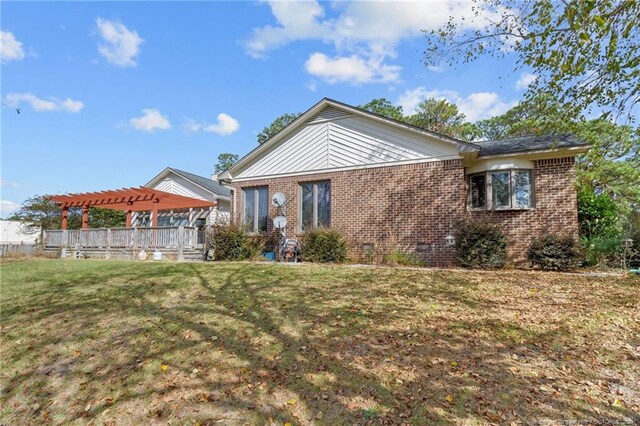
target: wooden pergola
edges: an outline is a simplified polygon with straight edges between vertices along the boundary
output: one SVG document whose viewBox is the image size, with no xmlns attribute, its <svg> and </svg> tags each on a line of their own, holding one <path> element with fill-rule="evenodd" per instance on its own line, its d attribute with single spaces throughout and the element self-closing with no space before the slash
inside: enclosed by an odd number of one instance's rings
<svg viewBox="0 0 640 426">
<path fill-rule="evenodd" d="M 126 226 L 131 228 L 132 218 L 132 212 L 151 211 L 152 226 L 157 226 L 158 220 L 158 211 L 191 208 L 210 208 L 216 206 L 215 202 L 184 196 L 145 187 L 140 187 L 84 193 L 51 196 L 47 197 L 57 203 L 62 209 L 62 229 L 67 229 L 68 223 L 68 210 L 72 207 L 82 207 L 82 228 L 88 228 L 88 212 L 90 207 L 96 207 L 126 211 Z"/>
</svg>

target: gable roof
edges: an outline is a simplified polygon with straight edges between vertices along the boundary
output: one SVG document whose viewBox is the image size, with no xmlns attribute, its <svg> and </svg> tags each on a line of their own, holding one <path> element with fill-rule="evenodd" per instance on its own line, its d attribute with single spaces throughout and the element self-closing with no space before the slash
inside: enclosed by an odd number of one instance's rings
<svg viewBox="0 0 640 426">
<path fill-rule="evenodd" d="M 154 181 L 170 172 L 172 172 L 186 179 L 217 196 L 226 197 L 230 197 L 230 190 L 224 186 L 220 185 L 217 181 L 172 167 L 167 167 L 159 174 L 148 182 L 145 186 L 149 186 Z"/>
<path fill-rule="evenodd" d="M 501 139 L 476 143 L 480 148 L 479 157 L 496 156 L 511 154 L 531 152 L 532 151 L 546 151 L 558 149 L 583 148 L 587 149 L 589 144 L 581 140 L 572 134 L 548 134 L 544 135 L 534 135 Z"/>
<path fill-rule="evenodd" d="M 387 124 L 397 128 L 401 128 L 409 131 L 434 138 L 447 144 L 453 145 L 457 148 L 458 152 L 478 152 L 479 148 L 477 145 L 434 132 L 374 113 L 325 97 L 309 109 L 288 125 L 275 134 L 268 140 L 251 151 L 243 157 L 230 168 L 220 175 L 218 179 L 232 179 L 233 173 L 257 158 L 263 153 L 267 151 L 274 145 L 299 128 L 303 126 L 321 110 L 327 107 L 331 107 L 343 110 L 358 116 L 364 116 Z"/>
</svg>

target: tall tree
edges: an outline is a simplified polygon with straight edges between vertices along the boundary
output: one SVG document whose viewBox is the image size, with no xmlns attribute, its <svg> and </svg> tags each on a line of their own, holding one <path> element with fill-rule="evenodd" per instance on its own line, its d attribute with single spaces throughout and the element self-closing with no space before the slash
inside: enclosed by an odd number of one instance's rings
<svg viewBox="0 0 640 426">
<path fill-rule="evenodd" d="M 407 121 L 416 126 L 429 130 L 454 137 L 458 137 L 464 131 L 465 115 L 460 113 L 456 105 L 446 100 L 442 99 L 429 98 L 421 102 L 418 106 L 415 114 L 407 117 Z"/>
<path fill-rule="evenodd" d="M 258 134 L 257 138 L 259 145 L 265 142 L 273 136 L 300 116 L 303 113 L 294 113 L 290 114 L 286 113 L 276 118 L 270 125 L 266 127 Z"/>
<path fill-rule="evenodd" d="M 640 14 L 640 2 L 636 0 L 474 0 L 475 16 L 449 20 L 445 26 L 427 32 L 427 43 L 424 63 L 428 66 L 447 64 L 467 63 L 483 56 L 499 57 L 514 54 L 518 57 L 516 69 L 531 71 L 537 78 L 530 84 L 526 97 L 527 102 L 542 92 L 559 101 L 564 116 L 577 118 L 590 109 L 617 116 L 623 115 L 632 120 L 634 106 L 640 103 L 640 33 L 637 21 Z"/>
<path fill-rule="evenodd" d="M 403 111 L 403 107 L 393 105 L 388 99 L 384 98 L 377 98 L 363 105 L 360 105 L 359 108 L 375 113 L 379 115 L 400 121 L 406 121 Z"/>
<path fill-rule="evenodd" d="M 48 199 L 43 195 L 36 195 L 25 200 L 18 211 L 17 211 L 8 219 L 22 221 L 24 225 L 29 231 L 33 231 L 37 229 L 59 229 L 61 225 L 61 209 L 56 203 Z"/>
<path fill-rule="evenodd" d="M 215 173 L 220 173 L 230 168 L 234 163 L 238 161 L 239 157 L 237 154 L 227 153 L 221 153 L 218 157 L 218 161 L 215 166 Z"/>
</svg>

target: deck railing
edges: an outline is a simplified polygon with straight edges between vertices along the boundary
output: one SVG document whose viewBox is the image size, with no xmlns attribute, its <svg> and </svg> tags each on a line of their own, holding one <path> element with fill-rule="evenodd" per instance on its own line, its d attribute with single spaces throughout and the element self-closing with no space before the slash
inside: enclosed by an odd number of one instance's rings
<svg viewBox="0 0 640 426">
<path fill-rule="evenodd" d="M 92 249 L 103 249 L 107 250 L 114 249 L 178 249 L 178 255 L 180 259 L 183 248 L 195 248 L 198 241 L 198 231 L 196 227 L 182 226 L 178 227 L 152 227 L 81 229 L 75 230 L 44 230 L 43 242 L 44 248 Z"/>
</svg>

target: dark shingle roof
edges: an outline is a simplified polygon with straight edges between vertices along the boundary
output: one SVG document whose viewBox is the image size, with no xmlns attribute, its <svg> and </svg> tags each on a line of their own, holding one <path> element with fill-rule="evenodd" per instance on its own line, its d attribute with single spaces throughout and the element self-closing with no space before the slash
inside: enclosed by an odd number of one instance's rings
<svg viewBox="0 0 640 426">
<path fill-rule="evenodd" d="M 171 170 L 189 180 L 197 184 L 218 195 L 226 197 L 230 197 L 230 191 L 228 188 L 224 187 L 217 182 L 209 178 L 203 177 L 198 175 L 170 167 Z"/>
<path fill-rule="evenodd" d="M 513 153 L 554 149 L 588 146 L 587 143 L 579 139 L 574 134 L 548 134 L 546 135 L 537 135 L 518 137 L 496 140 L 480 142 L 475 142 L 480 148 L 479 156 L 501 155 Z"/>
</svg>

